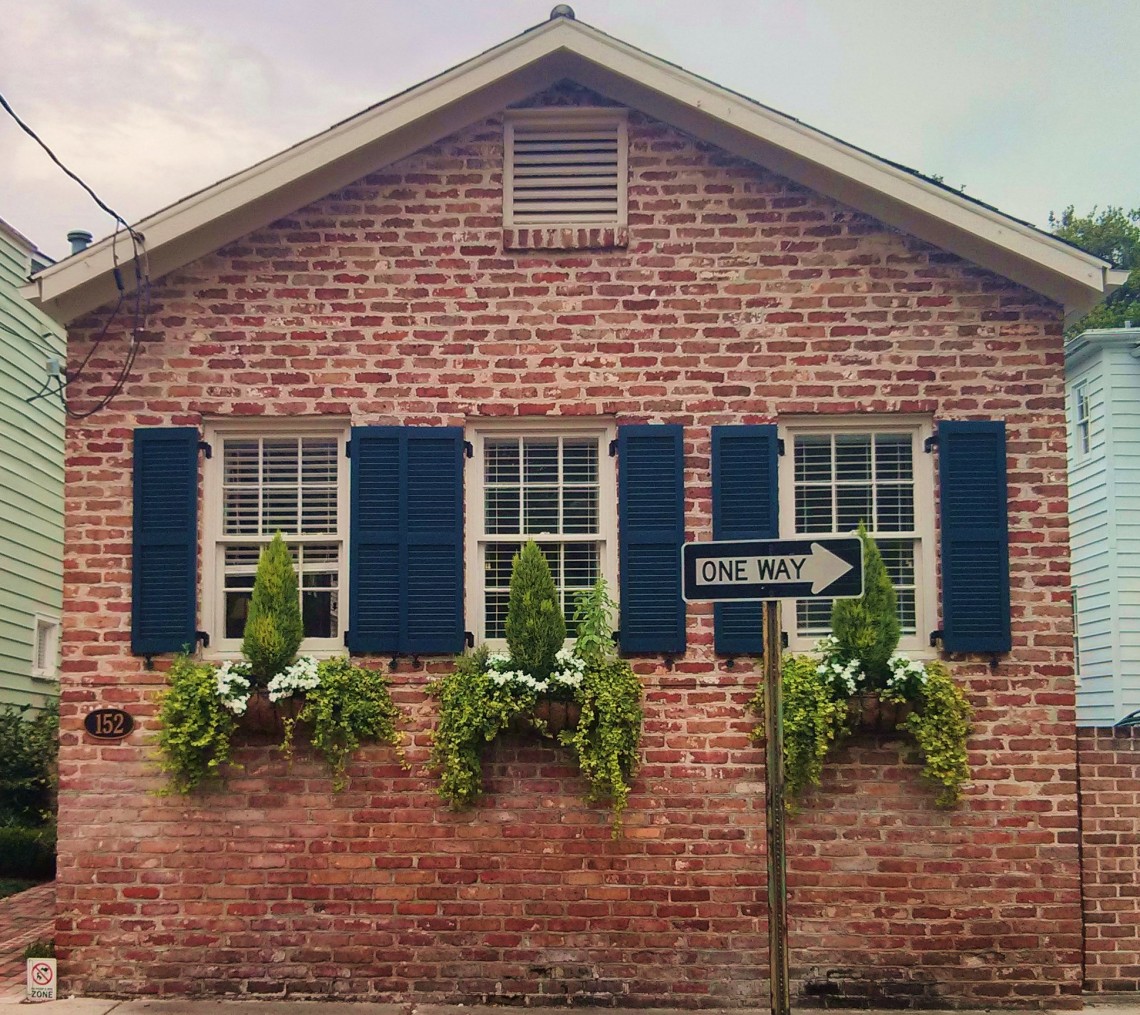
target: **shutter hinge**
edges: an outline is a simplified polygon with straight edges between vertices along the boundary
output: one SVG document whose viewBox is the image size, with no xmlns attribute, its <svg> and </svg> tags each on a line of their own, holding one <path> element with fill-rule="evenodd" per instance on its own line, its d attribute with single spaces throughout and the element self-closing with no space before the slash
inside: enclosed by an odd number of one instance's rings
<svg viewBox="0 0 1140 1015">
<path fill-rule="evenodd" d="M 789 645 L 789 635 L 787 631 L 781 631 L 781 649 L 787 649 Z"/>
<path fill-rule="evenodd" d="M 347 628 L 344 632 L 343 639 L 345 646 L 349 646 L 350 632 Z"/>
<path fill-rule="evenodd" d="M 618 444 L 617 438 L 610 441 L 608 448 L 609 455 L 611 458 L 617 456 Z"/>
<path fill-rule="evenodd" d="M 473 457 L 474 451 L 472 442 L 464 440 L 463 445 L 464 451 L 466 459 L 472 459 Z"/>
<path fill-rule="evenodd" d="M 199 630 L 195 634 L 196 641 L 201 643 L 202 646 L 208 648 L 210 643 L 210 636 L 208 632 Z"/>
<path fill-rule="evenodd" d="M 786 449 L 785 440 L 782 438 L 778 438 L 776 444 L 777 442 L 777 451 L 778 457 L 783 457 L 786 453 Z"/>
<path fill-rule="evenodd" d="M 212 459 L 212 447 L 208 441 L 200 440 L 197 445 L 198 450 L 202 451 L 207 459 Z"/>
<path fill-rule="evenodd" d="M 351 459 L 351 449 L 352 447 L 351 440 L 347 440 L 345 444 L 345 457 Z"/>
<path fill-rule="evenodd" d="M 474 648 L 475 644 L 475 637 L 473 632 L 469 631 L 464 631 L 464 645 L 469 648 Z"/>
<path fill-rule="evenodd" d="M 936 647 L 937 643 L 943 640 L 944 633 L 942 629 L 937 629 L 930 632 L 929 639 L 929 643 L 931 647 Z"/>
<path fill-rule="evenodd" d="M 930 454 L 938 447 L 938 435 L 932 435 L 924 440 L 923 446 L 924 452 Z"/>
</svg>

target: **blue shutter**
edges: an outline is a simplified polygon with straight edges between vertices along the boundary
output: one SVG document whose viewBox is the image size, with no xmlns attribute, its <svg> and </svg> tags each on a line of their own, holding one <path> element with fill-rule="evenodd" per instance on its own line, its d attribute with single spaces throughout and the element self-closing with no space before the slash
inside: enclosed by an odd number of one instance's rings
<svg viewBox="0 0 1140 1015">
<path fill-rule="evenodd" d="M 998 421 L 943 421 L 938 427 L 942 569 L 943 646 L 947 651 L 997 653 L 1011 650 L 1005 423 Z"/>
<path fill-rule="evenodd" d="M 779 537 L 778 507 L 778 450 L 777 427 L 773 424 L 759 425 L 716 426 L 712 427 L 712 506 L 713 538 L 719 540 L 774 539 Z M 714 608 L 714 635 L 716 652 L 728 655 L 763 653 L 762 603 L 717 603 Z"/>
<path fill-rule="evenodd" d="M 132 643 L 132 652 L 142 655 L 193 650 L 196 642 L 198 479 L 199 430 L 190 426 L 165 428 L 139 428 L 134 431 L 133 456 Z"/>
<path fill-rule="evenodd" d="M 682 653 L 686 647 L 685 608 L 681 595 L 680 550 L 684 537 L 683 460 L 683 428 L 679 425 L 627 425 L 618 428 L 620 605 L 620 640 L 623 653 Z"/>
<path fill-rule="evenodd" d="M 462 429 L 453 427 L 380 427 L 352 428 L 350 455 L 352 466 L 350 513 L 349 606 L 348 647 L 353 652 L 432 653 L 458 652 L 463 648 L 462 577 Z"/>
<path fill-rule="evenodd" d="M 350 437 L 351 480 L 350 489 L 349 588 L 348 647 L 353 652 L 398 652 L 399 648 L 402 567 L 401 562 L 401 428 L 391 426 L 353 427 Z"/>
<path fill-rule="evenodd" d="M 401 651 L 408 653 L 454 653 L 464 648 L 463 601 L 463 525 L 462 475 L 464 446 L 462 428 L 455 427 L 404 428 L 405 464 L 401 488 L 405 491 L 402 572 L 406 579 L 401 620 Z"/>
</svg>

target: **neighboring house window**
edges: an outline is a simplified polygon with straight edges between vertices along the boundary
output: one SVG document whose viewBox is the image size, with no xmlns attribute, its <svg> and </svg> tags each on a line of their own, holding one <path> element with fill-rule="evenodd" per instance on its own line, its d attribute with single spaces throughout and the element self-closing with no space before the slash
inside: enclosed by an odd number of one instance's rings
<svg viewBox="0 0 1140 1015">
<path fill-rule="evenodd" d="M 43 679 L 56 679 L 58 675 L 58 663 L 60 624 L 58 619 L 36 615 L 34 621 L 31 676 Z"/>
<path fill-rule="evenodd" d="M 1080 685 L 1081 675 L 1080 634 L 1078 592 L 1077 587 L 1072 587 L 1071 592 L 1074 663 L 1076 682 Z"/>
<path fill-rule="evenodd" d="M 505 121 L 504 156 L 504 227 L 602 226 L 619 227 L 627 223 L 627 130 L 624 110 L 588 108 L 564 108 L 510 112 Z"/>
<path fill-rule="evenodd" d="M 1079 454 L 1083 456 L 1089 453 L 1091 445 L 1091 406 L 1087 380 L 1076 384 L 1073 389 L 1074 425 L 1076 448 Z"/>
<path fill-rule="evenodd" d="M 784 423 L 785 455 L 780 461 L 781 531 L 785 536 L 834 536 L 852 533 L 862 520 L 876 540 L 897 594 L 901 631 L 900 650 L 913 653 L 928 649 L 928 637 L 936 612 L 934 572 L 933 493 L 932 456 L 923 452 L 923 439 L 931 433 L 930 423 L 876 423 L 862 419 Z M 805 650 L 830 630 L 832 600 L 822 599 L 785 604 L 783 623 L 793 650 Z"/>
<path fill-rule="evenodd" d="M 534 539 L 546 554 L 567 622 L 572 618 L 577 595 L 605 576 L 612 594 L 616 599 L 616 501 L 614 460 L 608 455 L 615 429 L 596 425 L 486 427 L 472 431 L 473 459 L 465 498 L 467 517 L 467 615 L 479 642 L 504 639 L 512 559 L 526 539 Z"/>
<path fill-rule="evenodd" d="M 213 452 L 205 467 L 205 544 L 202 618 L 211 637 L 210 649 L 226 653 L 239 651 L 261 549 L 280 531 L 291 550 L 298 579 L 306 651 L 342 650 L 347 584 L 347 460 L 345 456 L 346 426 L 311 423 L 297 425 L 261 423 L 256 428 L 217 425 L 206 433 Z"/>
</svg>

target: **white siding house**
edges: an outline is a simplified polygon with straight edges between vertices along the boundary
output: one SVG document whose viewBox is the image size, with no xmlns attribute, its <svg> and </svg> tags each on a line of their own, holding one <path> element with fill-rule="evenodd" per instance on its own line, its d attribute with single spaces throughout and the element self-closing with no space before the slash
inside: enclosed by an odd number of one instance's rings
<svg viewBox="0 0 1140 1015">
<path fill-rule="evenodd" d="M 1077 721 L 1080 726 L 1111 726 L 1140 708 L 1140 327 L 1086 331 L 1065 346 L 1069 437 L 1069 492 L 1078 676 Z"/>
</svg>

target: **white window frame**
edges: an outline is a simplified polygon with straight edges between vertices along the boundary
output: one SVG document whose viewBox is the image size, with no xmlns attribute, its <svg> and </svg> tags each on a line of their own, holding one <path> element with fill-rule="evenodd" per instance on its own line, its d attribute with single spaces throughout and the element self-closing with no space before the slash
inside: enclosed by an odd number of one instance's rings
<svg viewBox="0 0 1140 1015">
<path fill-rule="evenodd" d="M 485 441 L 494 438 L 590 437 L 598 440 L 598 539 L 603 542 L 599 563 L 600 573 L 606 581 L 610 596 L 617 601 L 618 552 L 617 539 L 617 460 L 610 455 L 610 447 L 617 435 L 614 421 L 593 419 L 584 420 L 488 420 L 469 423 L 464 437 L 472 444 L 473 454 L 466 477 L 464 517 L 465 587 L 465 613 L 472 628 L 476 644 L 485 644 L 497 649 L 505 648 L 505 639 L 486 639 L 484 568 L 486 543 L 502 539 L 488 539 L 485 533 L 484 477 Z M 541 534 L 528 534 L 519 538 L 542 542 L 545 537 Z M 547 541 L 557 541 L 563 537 L 552 534 Z M 567 617 L 568 634 L 572 617 Z"/>
<path fill-rule="evenodd" d="M 228 438 L 338 437 L 337 472 L 337 533 L 334 538 L 327 535 L 287 536 L 288 542 L 341 543 L 337 576 L 338 594 L 337 605 L 341 628 L 336 637 L 326 639 L 308 638 L 301 643 L 300 652 L 318 657 L 328 657 L 345 654 L 344 631 L 348 623 L 349 593 L 348 585 L 350 469 L 346 451 L 351 425 L 344 419 L 271 418 L 260 417 L 255 419 L 209 421 L 203 425 L 203 435 L 213 454 L 204 462 L 203 491 L 201 615 L 205 629 L 210 635 L 210 645 L 202 651 L 205 659 L 241 659 L 241 639 L 225 639 L 224 546 L 227 542 L 269 542 L 272 536 L 234 538 L 225 536 L 223 530 L 223 480 L 224 464 L 223 441 Z"/>
<path fill-rule="evenodd" d="M 59 662 L 61 623 L 58 617 L 36 614 L 33 619 L 32 642 L 31 677 L 42 680 L 58 680 L 59 672 Z M 45 645 L 44 658 L 41 659 L 38 650 L 40 644 L 41 632 L 47 630 Z"/>
<path fill-rule="evenodd" d="M 933 420 L 924 417 L 867 415 L 869 416 L 835 416 L 789 417 L 778 422 L 778 435 L 784 442 L 785 453 L 779 458 L 779 517 L 781 538 L 803 538 L 804 534 L 795 532 L 794 437 L 798 435 L 818 435 L 848 433 L 907 434 L 911 439 L 913 472 L 914 476 L 916 616 L 915 634 L 902 636 L 897 650 L 913 658 L 935 658 L 937 653 L 929 645 L 929 633 L 937 627 L 938 605 L 935 565 L 934 455 L 924 451 L 925 441 L 933 435 Z M 795 600 L 783 602 L 782 625 L 788 636 L 788 649 L 793 652 L 808 652 L 820 636 L 798 634 Z M 886 538 L 908 538 L 891 534 Z M 829 535 L 849 535 L 837 532 Z"/>
<path fill-rule="evenodd" d="M 1088 380 L 1084 379 L 1075 383 L 1072 389 L 1073 402 L 1074 448 L 1077 457 L 1083 459 L 1091 452 L 1091 397 Z"/>
<path fill-rule="evenodd" d="M 508 228 L 609 227 L 625 227 L 628 221 L 628 118 L 626 109 L 609 107 L 556 107 L 537 109 L 507 111 L 504 119 L 503 179 L 503 225 Z M 533 222 L 517 222 L 514 213 L 514 166 L 515 128 L 520 125 L 531 127 L 564 127 L 568 129 L 616 128 L 617 150 L 617 217 L 598 216 L 592 219 L 561 220 L 554 216 Z"/>
</svg>

